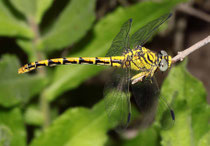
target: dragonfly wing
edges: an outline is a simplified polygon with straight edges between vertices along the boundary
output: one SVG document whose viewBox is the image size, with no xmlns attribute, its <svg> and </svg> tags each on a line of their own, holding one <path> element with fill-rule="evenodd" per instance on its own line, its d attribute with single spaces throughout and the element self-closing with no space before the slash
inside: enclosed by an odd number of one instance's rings
<svg viewBox="0 0 210 146">
<path fill-rule="evenodd" d="M 126 128 L 130 120 L 131 108 L 130 100 L 129 83 L 129 69 L 116 69 L 111 77 L 110 81 L 109 81 L 105 87 L 104 93 L 105 101 L 104 99 L 105 103 L 106 110 L 109 120 L 110 118 L 110 122 L 116 126 L 118 130 L 122 130 L 122 129 Z"/>
<path fill-rule="evenodd" d="M 166 14 L 148 23 L 144 26 L 138 30 L 131 36 L 130 41 L 130 46 L 131 48 L 135 48 L 138 45 L 143 46 L 146 42 L 157 29 L 160 25 L 164 23 L 166 20 L 170 18 L 172 14 Z"/>
<path fill-rule="evenodd" d="M 129 20 L 125 22 L 122 26 L 120 31 L 114 39 L 106 55 L 106 57 L 113 56 L 121 56 L 125 49 L 128 49 L 129 45 L 129 34 L 132 22 L 132 19 L 129 19 Z"/>
<path fill-rule="evenodd" d="M 165 98 L 161 96 L 160 95 L 158 102 L 157 113 L 155 118 L 157 122 L 159 122 L 161 125 L 162 129 L 168 129 L 172 127 L 173 127 L 175 120 L 175 114 L 173 110 L 169 104 L 168 103 L 166 99 L 167 98 Z"/>
<path fill-rule="evenodd" d="M 175 119 L 173 111 L 167 103 L 166 99 L 165 101 L 161 96 L 159 96 L 160 91 L 158 87 L 154 77 L 150 79 L 146 79 L 142 82 L 139 82 L 133 85 L 132 86 L 133 95 L 134 95 L 137 105 L 143 118 L 141 120 L 141 125 L 144 126 L 149 126 L 155 120 L 161 122 L 164 120 L 165 122 L 167 119 L 167 123 L 164 123 L 163 127 L 168 128 L 172 126 L 174 122 Z M 165 116 L 162 115 L 164 114 Z"/>
<path fill-rule="evenodd" d="M 166 99 L 166 98 L 159 94 L 158 99 L 157 109 L 157 113 L 155 117 L 155 120 L 160 123 L 163 129 L 167 129 L 171 128 L 174 124 L 175 120 L 175 115 L 170 103 L 172 103 L 172 99 L 170 100 L 171 99 Z M 159 93 L 160 91 L 160 89 L 159 89 L 157 81 L 155 77 L 153 77 L 154 84 L 158 90 Z M 175 94 L 174 96 L 176 96 Z"/>
</svg>

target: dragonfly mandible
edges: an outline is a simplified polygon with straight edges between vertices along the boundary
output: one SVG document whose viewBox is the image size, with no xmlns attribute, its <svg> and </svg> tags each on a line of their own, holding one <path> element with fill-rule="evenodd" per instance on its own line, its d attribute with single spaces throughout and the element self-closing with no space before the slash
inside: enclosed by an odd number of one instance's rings
<svg viewBox="0 0 210 146">
<path fill-rule="evenodd" d="M 25 65 L 18 70 L 18 73 L 21 74 L 35 69 L 44 66 L 62 65 L 71 64 L 83 64 L 104 65 L 113 67 L 117 68 L 113 75 L 111 80 L 105 88 L 104 92 L 106 109 L 109 118 L 117 122 L 120 127 L 126 127 L 130 121 L 131 114 L 130 91 L 130 86 L 132 87 L 133 93 L 139 107 L 146 111 L 149 106 L 151 106 L 148 102 L 150 102 L 145 95 L 141 96 L 140 89 L 148 90 L 149 88 L 144 89 L 140 83 L 144 81 L 153 77 L 156 70 L 165 71 L 171 66 L 171 56 L 167 54 L 164 50 L 160 51 L 157 53 L 150 50 L 144 47 L 143 46 L 151 36 L 157 29 L 158 27 L 171 17 L 171 14 L 166 14 L 148 23 L 144 26 L 136 31 L 133 35 L 129 36 L 130 28 L 131 30 L 132 19 L 130 19 L 123 24 L 120 31 L 114 39 L 105 57 L 74 57 L 62 58 L 50 59 L 39 61 L 34 62 Z M 169 109 L 173 122 L 175 118 L 173 110 Z M 149 90 L 148 92 L 157 92 Z M 148 100 L 146 103 L 143 102 Z M 152 81 L 148 81 L 151 83 Z"/>
</svg>

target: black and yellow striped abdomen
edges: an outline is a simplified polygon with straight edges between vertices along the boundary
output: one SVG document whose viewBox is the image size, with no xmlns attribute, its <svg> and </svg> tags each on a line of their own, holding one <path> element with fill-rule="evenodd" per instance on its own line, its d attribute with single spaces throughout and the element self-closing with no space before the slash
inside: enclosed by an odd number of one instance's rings
<svg viewBox="0 0 210 146">
<path fill-rule="evenodd" d="M 27 64 L 20 68 L 18 71 L 19 74 L 23 73 L 28 72 L 37 68 L 44 66 L 53 66 L 57 65 L 74 64 L 87 64 L 102 65 L 106 65 L 116 67 L 121 67 L 122 65 L 123 59 L 124 61 L 124 56 L 114 56 L 112 57 L 77 57 L 61 58 L 51 59 L 39 61 L 33 62 L 29 64 Z"/>
</svg>

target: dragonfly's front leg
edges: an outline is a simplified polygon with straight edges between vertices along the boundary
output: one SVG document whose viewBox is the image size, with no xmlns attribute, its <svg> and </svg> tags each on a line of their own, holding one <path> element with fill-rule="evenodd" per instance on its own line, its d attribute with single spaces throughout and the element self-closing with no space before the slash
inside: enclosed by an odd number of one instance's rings
<svg viewBox="0 0 210 146">
<path fill-rule="evenodd" d="M 132 82 L 130 83 L 134 84 L 138 82 L 141 82 L 142 81 L 149 76 L 152 77 L 153 76 L 156 69 L 157 68 L 152 68 L 151 71 L 148 71 L 142 72 L 132 77 L 131 80 Z"/>
<path fill-rule="evenodd" d="M 144 81 L 142 80 L 147 77 L 149 74 L 149 72 L 142 72 L 132 77 L 131 80 L 132 82 L 130 83 L 134 84 L 138 82 Z"/>
</svg>

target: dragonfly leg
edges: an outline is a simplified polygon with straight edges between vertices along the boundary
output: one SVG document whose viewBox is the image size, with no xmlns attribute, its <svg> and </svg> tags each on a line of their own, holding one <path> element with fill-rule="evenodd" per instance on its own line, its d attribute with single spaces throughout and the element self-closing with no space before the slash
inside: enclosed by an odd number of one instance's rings
<svg viewBox="0 0 210 146">
<path fill-rule="evenodd" d="M 143 79 L 149 75 L 151 73 L 149 72 L 142 72 L 136 75 L 131 78 L 132 82 L 132 84 L 136 84 L 135 83 L 143 81 Z"/>
<path fill-rule="evenodd" d="M 146 77 L 150 76 L 151 78 L 153 76 L 155 71 L 157 68 L 152 68 L 151 71 L 146 72 L 142 72 L 136 75 L 131 78 L 132 84 L 136 84 L 135 83 L 143 81 Z"/>
</svg>

